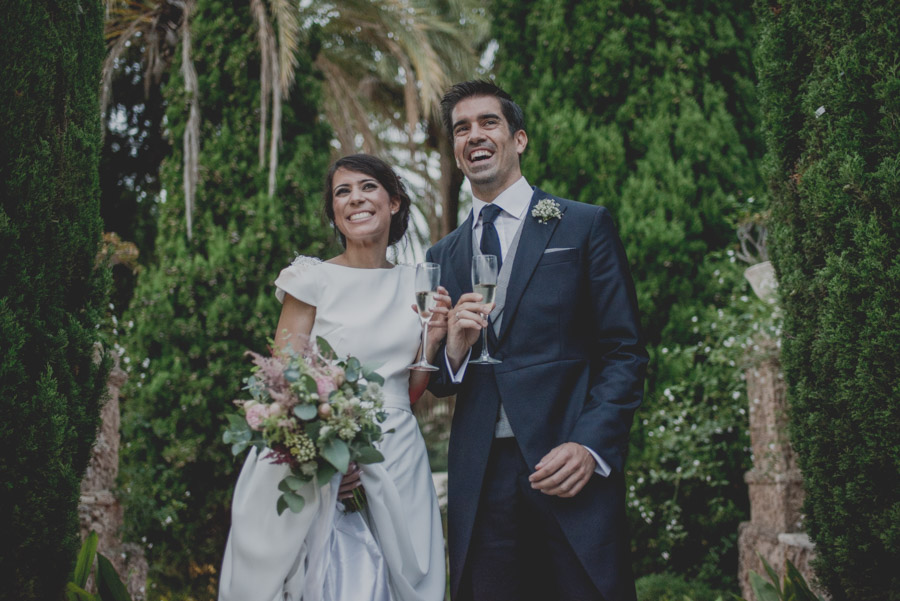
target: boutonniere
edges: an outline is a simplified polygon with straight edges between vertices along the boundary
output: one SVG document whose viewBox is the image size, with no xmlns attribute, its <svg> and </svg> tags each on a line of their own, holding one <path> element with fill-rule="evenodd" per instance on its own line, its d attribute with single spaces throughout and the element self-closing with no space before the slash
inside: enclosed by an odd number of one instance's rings
<svg viewBox="0 0 900 601">
<path fill-rule="evenodd" d="M 544 198 L 537 203 L 532 210 L 531 215 L 545 225 L 551 219 L 562 219 L 562 213 L 560 210 L 560 205 L 555 200 L 548 198 Z"/>
</svg>

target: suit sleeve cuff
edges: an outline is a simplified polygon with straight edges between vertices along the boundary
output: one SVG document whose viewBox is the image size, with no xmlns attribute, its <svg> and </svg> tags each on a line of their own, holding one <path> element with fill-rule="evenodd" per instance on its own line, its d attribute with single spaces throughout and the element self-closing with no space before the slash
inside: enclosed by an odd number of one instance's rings
<svg viewBox="0 0 900 601">
<path fill-rule="evenodd" d="M 458 371 L 454 373 L 450 364 L 449 359 L 446 353 L 446 347 L 444 347 L 444 358 L 448 373 L 451 377 L 451 382 L 454 384 L 459 384 L 462 382 L 471 354 L 471 347 L 462 362 Z"/>
<path fill-rule="evenodd" d="M 599 475 L 603 477 L 608 477 L 611 472 L 611 468 L 595 451 L 588 447 L 584 445 L 582 445 L 592 456 L 595 459 L 596 465 L 594 472 Z"/>
</svg>

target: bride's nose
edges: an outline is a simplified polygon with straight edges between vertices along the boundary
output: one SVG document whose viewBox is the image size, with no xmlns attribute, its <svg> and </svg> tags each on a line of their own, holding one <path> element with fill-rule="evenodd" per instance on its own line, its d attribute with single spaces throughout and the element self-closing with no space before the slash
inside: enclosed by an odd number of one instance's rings
<svg viewBox="0 0 900 601">
<path fill-rule="evenodd" d="M 360 187 L 353 187 L 350 192 L 349 198 L 350 204 L 357 204 L 361 203 L 364 199 L 363 193 Z"/>
</svg>

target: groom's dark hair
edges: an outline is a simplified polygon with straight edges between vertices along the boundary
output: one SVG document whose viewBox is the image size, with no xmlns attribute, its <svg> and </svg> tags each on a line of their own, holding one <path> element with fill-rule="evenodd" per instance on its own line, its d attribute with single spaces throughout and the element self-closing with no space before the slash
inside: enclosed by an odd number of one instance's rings
<svg viewBox="0 0 900 601">
<path fill-rule="evenodd" d="M 503 115 L 508 124 L 511 136 L 520 130 L 525 130 L 525 122 L 523 110 L 514 102 L 509 94 L 493 83 L 485 80 L 473 80 L 455 84 L 446 92 L 441 101 L 441 115 L 443 124 L 451 140 L 453 139 L 453 131 L 452 114 L 453 110 L 458 103 L 466 98 L 475 97 L 491 96 L 497 98 L 500 103 Z"/>
</svg>

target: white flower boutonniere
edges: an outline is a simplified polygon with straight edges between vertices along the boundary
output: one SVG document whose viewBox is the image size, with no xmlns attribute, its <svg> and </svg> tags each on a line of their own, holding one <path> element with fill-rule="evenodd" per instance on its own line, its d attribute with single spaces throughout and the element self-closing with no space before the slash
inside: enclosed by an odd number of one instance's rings
<svg viewBox="0 0 900 601">
<path fill-rule="evenodd" d="M 554 199 L 546 198 L 539 201 L 532 210 L 531 215 L 545 225 L 551 219 L 562 219 L 562 213 L 560 210 L 560 205 Z"/>
</svg>

